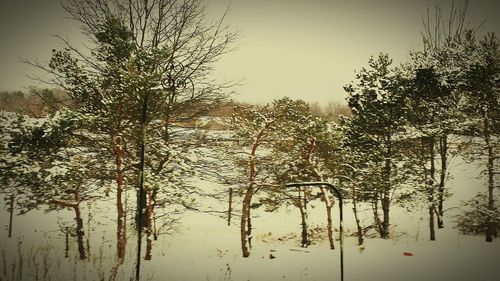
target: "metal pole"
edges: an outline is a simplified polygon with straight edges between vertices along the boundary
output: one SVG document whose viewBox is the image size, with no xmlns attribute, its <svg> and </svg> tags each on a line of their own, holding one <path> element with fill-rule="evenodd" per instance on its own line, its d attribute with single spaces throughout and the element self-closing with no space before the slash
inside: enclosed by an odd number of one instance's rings
<svg viewBox="0 0 500 281">
<path fill-rule="evenodd" d="M 332 193 L 333 193 L 338 197 L 339 201 L 339 206 L 340 214 L 339 212 L 340 222 L 339 230 L 340 242 L 340 265 L 341 281 L 345 280 L 344 279 L 344 275 L 343 242 L 343 198 L 341 193 L 339 189 L 334 186 L 333 184 L 326 182 L 300 182 L 298 183 L 288 183 L 284 186 L 289 187 L 314 186 L 326 186 L 331 189 Z"/>
<path fill-rule="evenodd" d="M 137 225 L 137 253 L 136 260 L 137 258 L 136 269 L 136 281 L 140 281 L 141 254 L 142 232 L 144 211 L 145 203 L 144 178 L 145 156 L 145 141 L 146 127 L 148 107 L 149 96 L 149 92 L 146 92 L 143 101 L 140 124 L 141 125 L 140 138 L 140 148 L 139 155 L 140 159 L 139 168 L 139 178 L 137 200 L 137 211 L 136 215 Z"/>
</svg>

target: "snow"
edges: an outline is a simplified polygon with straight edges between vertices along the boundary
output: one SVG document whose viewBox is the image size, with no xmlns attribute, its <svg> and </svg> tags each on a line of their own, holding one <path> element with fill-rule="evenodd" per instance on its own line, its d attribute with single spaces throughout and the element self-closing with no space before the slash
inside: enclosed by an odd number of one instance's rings
<svg viewBox="0 0 500 281">
<path fill-rule="evenodd" d="M 240 280 L 339 280 L 339 250 L 328 250 L 324 241 L 304 249 L 297 247 L 298 239 L 282 242 L 277 239 L 281 226 L 299 231 L 294 208 L 274 214 L 267 214 L 260 212 L 253 220 L 255 226 L 254 243 L 251 257 L 244 259 L 240 255 L 238 220 L 231 226 L 227 226 L 223 220 L 205 213 L 189 212 L 183 218 L 180 231 L 170 235 L 162 235 L 158 241 L 153 241 L 153 259 L 149 261 L 142 260 L 142 277 L 152 276 L 147 280 Z M 496 264 L 500 250 L 500 243 L 486 244 L 481 237 L 451 236 L 432 243 L 423 238 L 405 237 L 395 238 L 390 240 L 368 239 L 362 252 L 357 246 L 353 237 L 346 237 L 344 247 L 345 280 L 492 280 L 500 274 L 500 270 Z M 107 242 L 114 235 L 111 225 L 109 231 L 102 233 L 104 240 L 100 238 L 99 229 L 94 230 L 91 237 L 91 261 L 77 261 L 76 267 L 71 265 L 71 259 L 58 259 L 62 266 L 55 276 L 78 276 L 77 280 L 92 280 L 97 267 L 92 266 L 92 260 L 98 259 L 100 251 L 104 250 L 104 256 L 109 258 L 104 261 L 105 266 L 103 272 L 107 274 L 113 265 L 114 246 L 111 241 Z M 40 231 L 46 228 L 45 235 L 34 234 L 37 238 L 32 237 L 22 240 L 26 248 L 31 241 L 42 245 L 51 243 L 52 255 L 61 257 L 64 251 L 64 241 L 62 236 L 52 229 L 56 226 L 53 219 L 42 213 L 38 213 L 28 217 L 19 217 L 16 222 L 23 229 L 17 229 L 18 233 L 33 233 L 33 229 Z M 135 238 L 129 233 L 125 263 L 118 267 L 120 273 L 132 277 L 135 263 Z M 8 258 L 16 252 L 14 248 L 0 243 L 7 252 Z M 71 239 L 71 253 L 77 254 L 75 242 Z M 40 224 L 40 219 L 35 224 L 33 218 L 44 218 L 45 226 Z M 68 222 L 72 219 L 68 210 L 64 216 Z M 110 245 L 103 249 L 99 251 L 99 245 Z M 414 256 L 404 256 L 403 252 L 410 252 Z M 25 280 L 32 280 L 27 275 Z M 275 258 L 269 259 L 271 253 Z M 3 243 L 9 242 L 4 238 Z M 76 273 L 71 272 L 76 268 Z"/>
<path fill-rule="evenodd" d="M 64 166 L 60 166 L 56 163 L 54 163 L 56 164 L 45 171 L 49 173 L 45 179 L 46 181 L 50 181 L 50 179 L 54 177 L 66 175 L 67 171 L 68 173 L 68 168 Z"/>
</svg>

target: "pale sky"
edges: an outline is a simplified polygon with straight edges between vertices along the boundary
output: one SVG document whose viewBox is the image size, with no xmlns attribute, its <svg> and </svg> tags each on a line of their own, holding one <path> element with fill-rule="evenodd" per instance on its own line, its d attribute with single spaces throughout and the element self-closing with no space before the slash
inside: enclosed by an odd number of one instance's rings
<svg viewBox="0 0 500 281">
<path fill-rule="evenodd" d="M 410 51 L 421 47 L 422 17 L 426 15 L 428 8 L 433 9 L 437 3 L 444 9 L 449 9 L 452 1 L 420 0 L 239 0 L 233 0 L 228 20 L 241 34 L 236 50 L 222 58 L 215 69 L 217 79 L 241 80 L 241 85 L 236 88 L 237 94 L 234 99 L 247 102 L 264 103 L 284 96 L 314 102 L 344 101 L 346 95 L 342 87 L 354 78 L 354 71 L 367 65 L 368 58 L 381 52 L 388 53 L 396 63 L 406 60 Z M 19 62 L 19 58 L 47 60 L 53 47 L 59 47 L 50 34 L 59 33 L 77 43 L 82 37 L 74 26 L 70 25 L 55 0 L 0 0 L 0 90 L 16 90 L 35 84 L 25 76 L 34 72 L 32 68 Z M 469 0 L 469 19 L 474 25 L 486 20 L 481 30 L 500 34 L 499 0 Z M 221 15 L 229 0 L 207 0 L 210 14 Z M 464 3 L 455 0 L 456 5 Z"/>
</svg>

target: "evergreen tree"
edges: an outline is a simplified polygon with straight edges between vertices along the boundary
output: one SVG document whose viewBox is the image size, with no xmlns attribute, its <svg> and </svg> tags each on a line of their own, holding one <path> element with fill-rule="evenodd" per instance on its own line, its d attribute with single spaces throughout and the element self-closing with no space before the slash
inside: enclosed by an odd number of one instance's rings
<svg viewBox="0 0 500 281">
<path fill-rule="evenodd" d="M 157 182 L 146 178 L 146 174 L 155 179 L 173 179 L 164 198 L 171 198 L 174 204 L 184 205 L 186 201 L 180 200 L 183 186 L 182 174 L 186 174 L 185 157 L 172 158 L 184 152 L 186 147 L 174 138 L 179 135 L 175 122 L 182 118 L 190 119 L 205 112 L 226 98 L 226 90 L 230 85 L 226 83 L 216 83 L 210 76 L 214 64 L 229 48 L 236 36 L 224 22 L 227 11 L 215 23 L 206 23 L 203 2 L 197 0 L 179 1 L 175 0 L 143 1 L 66 0 L 61 3 L 71 19 L 78 23 L 89 41 L 88 50 L 77 48 L 64 38 L 57 36 L 66 47 L 62 50 L 53 50 L 49 65 L 36 62 L 27 62 L 53 75 L 47 82 L 62 87 L 79 107 L 74 110 L 88 117 L 88 122 L 82 122 L 79 129 L 91 132 L 103 158 L 114 160 L 114 165 L 105 167 L 116 183 L 116 191 L 118 252 L 126 240 L 125 225 L 124 193 L 129 185 L 137 186 L 137 204 L 138 248 L 140 252 L 141 232 L 143 227 L 150 229 L 150 217 L 158 192 Z M 119 256 L 123 257 L 123 250 Z"/>
<path fill-rule="evenodd" d="M 307 111 L 307 105 L 302 101 L 294 101 L 288 98 L 277 100 L 262 107 L 244 107 L 237 110 L 235 115 L 235 127 L 238 137 L 241 141 L 243 148 L 250 152 L 244 152 L 245 156 L 239 160 L 239 166 L 243 167 L 242 172 L 247 178 L 246 186 L 243 191 L 244 196 L 242 204 L 242 214 L 240 226 L 241 232 L 241 241 L 243 257 L 248 257 L 250 253 L 252 235 L 251 214 L 252 200 L 261 190 L 270 191 L 275 190 L 276 186 L 274 175 L 276 175 L 276 170 L 281 169 L 279 157 L 283 157 L 283 155 L 276 154 L 273 146 L 277 140 L 281 140 L 285 141 L 292 140 L 288 133 L 292 121 L 300 117 L 300 112 Z"/>
<path fill-rule="evenodd" d="M 283 153 L 283 163 L 279 172 L 279 178 L 282 183 L 288 182 L 315 181 L 333 180 L 337 168 L 338 170 L 340 155 L 340 135 L 334 124 L 320 118 L 312 115 L 309 110 L 297 111 L 296 117 L 288 122 L 286 134 L 287 138 L 275 144 L 275 147 Z M 302 213 L 306 214 L 303 209 L 307 202 L 320 197 L 325 206 L 327 221 L 327 237 L 330 245 L 330 249 L 334 249 L 333 225 L 332 210 L 334 202 L 332 194 L 321 186 L 319 196 L 311 196 L 311 191 L 304 187 L 303 192 L 303 204 L 297 204 Z M 308 233 L 304 228 L 301 233 Z M 308 224 L 304 219 L 302 225 Z M 309 240 L 303 237 L 304 242 Z"/>
<path fill-rule="evenodd" d="M 414 138 L 417 143 L 409 151 L 413 151 L 413 159 L 417 161 L 415 171 L 421 173 L 419 182 L 423 183 L 422 190 L 426 197 L 429 205 L 430 240 L 435 240 L 435 215 L 437 215 L 437 224 L 439 228 L 443 228 L 443 205 L 448 165 L 450 161 L 449 143 L 450 135 L 457 132 L 458 102 L 458 96 L 456 90 L 450 83 L 451 77 L 444 77 L 433 67 L 443 67 L 439 65 L 436 66 L 429 62 L 425 54 L 414 53 L 410 69 L 404 70 L 409 72 L 403 83 L 408 96 L 406 101 L 409 107 L 408 116 L 409 124 L 414 132 Z"/>
<path fill-rule="evenodd" d="M 404 131 L 406 111 L 403 92 L 396 78 L 395 72 L 391 67 L 392 61 L 387 54 L 381 54 L 376 58 L 370 58 L 368 69 L 362 68 L 356 75 L 356 83 L 351 83 L 344 87 L 348 94 L 347 100 L 353 114 L 348 123 L 350 128 L 346 131 L 349 142 L 347 145 L 357 154 L 366 155 L 370 162 L 374 163 L 371 173 L 374 178 L 372 182 L 372 201 L 375 221 L 382 238 L 389 238 L 390 217 L 389 213 L 394 191 L 399 188 L 405 175 L 401 165 L 402 159 L 401 135 Z M 379 205 L 382 209 L 382 220 L 379 215 Z"/>
<path fill-rule="evenodd" d="M 500 125 L 498 121 L 500 118 L 500 66 L 499 45 L 498 38 L 493 34 L 489 34 L 477 43 L 473 38 L 470 38 L 469 44 L 470 48 L 474 49 L 474 55 L 468 57 L 467 66 L 464 72 L 463 79 L 464 100 L 462 107 L 470 121 L 470 126 L 468 131 L 475 136 L 480 138 L 484 142 L 484 146 L 480 151 L 480 155 L 486 158 L 487 192 L 487 204 L 489 212 L 485 219 L 487 227 L 486 230 L 486 241 L 491 242 L 496 234 L 496 222 L 498 219 L 494 217 L 496 208 L 494 202 L 495 176 L 495 163 L 498 159 L 496 150 L 499 137 Z"/>
</svg>

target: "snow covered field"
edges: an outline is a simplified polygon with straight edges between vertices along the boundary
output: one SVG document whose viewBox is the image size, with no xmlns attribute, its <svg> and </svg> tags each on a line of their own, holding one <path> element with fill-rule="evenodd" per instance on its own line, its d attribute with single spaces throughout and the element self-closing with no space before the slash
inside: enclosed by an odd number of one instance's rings
<svg viewBox="0 0 500 281">
<path fill-rule="evenodd" d="M 186 212 L 171 233 L 160 235 L 151 245 L 151 260 L 145 260 L 146 242 L 142 242 L 141 280 L 340 280 L 339 264 L 339 241 L 335 241 L 337 250 L 329 250 L 327 239 L 315 239 L 309 249 L 300 248 L 300 216 L 297 208 L 289 206 L 272 213 L 259 209 L 253 211 L 254 236 L 252 253 L 249 258 L 241 258 L 238 216 L 234 217 L 230 227 L 222 215 L 193 211 Z M 437 241 L 428 241 L 428 224 L 425 210 L 417 209 L 410 212 L 394 206 L 390 217 L 393 223 L 392 238 L 388 240 L 373 238 L 366 239 L 364 248 L 359 248 L 354 237 L 354 222 L 350 203 L 345 205 L 345 224 L 347 235 L 344 246 L 345 280 L 495 280 L 500 274 L 500 244 L 497 239 L 492 243 L 486 243 L 483 236 L 474 237 L 461 235 L 453 227 L 453 214 L 461 200 L 468 199 L 484 186 L 483 181 L 470 177 L 477 172 L 472 165 L 458 165 L 451 170 L 454 177 L 450 184 L 453 195 L 444 203 L 450 211 L 446 213 L 445 228 L 437 230 Z M 85 234 L 86 260 L 79 260 L 76 238 L 70 234 L 68 240 L 69 250 L 66 258 L 66 237 L 60 226 L 73 221 L 73 210 L 67 209 L 57 212 L 34 211 L 14 218 L 13 238 L 7 238 L 7 228 L 2 228 L 0 246 L 2 257 L 2 274 L 0 280 L 129 280 L 135 275 L 137 241 L 130 213 L 126 245 L 126 253 L 123 262 L 116 257 L 116 224 L 114 215 L 109 210 L 115 207 L 111 201 L 82 207 Z M 324 226 L 324 212 L 319 208 L 310 208 L 310 226 Z M 226 187 L 208 181 L 194 180 L 201 189 L 222 190 Z M 211 207 L 222 211 L 228 207 L 223 202 L 206 200 L 205 204 L 220 204 Z M 0 218 L 3 226 L 7 224 L 9 214 L 3 205 Z M 365 211 L 362 223 L 370 223 L 369 211 Z M 338 211 L 334 210 L 334 226 L 338 227 Z M 132 191 L 126 200 L 134 200 Z M 241 200 L 238 196 L 235 203 Z"/>
</svg>

